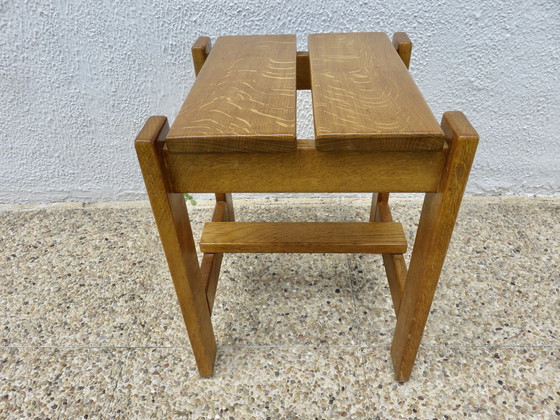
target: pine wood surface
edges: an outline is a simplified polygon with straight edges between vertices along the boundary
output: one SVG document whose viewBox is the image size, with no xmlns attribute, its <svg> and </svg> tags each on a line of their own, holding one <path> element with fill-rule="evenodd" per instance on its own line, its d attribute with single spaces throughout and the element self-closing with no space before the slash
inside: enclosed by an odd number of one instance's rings
<svg viewBox="0 0 560 420">
<path fill-rule="evenodd" d="M 309 50 L 314 118 L 317 150 L 324 151 L 420 150 L 440 150 L 444 143 L 443 133 L 416 85 L 410 76 L 405 65 L 385 33 L 350 33 L 346 34 L 314 34 L 309 36 Z"/>
<path fill-rule="evenodd" d="M 225 252 L 270 253 L 405 253 L 407 244 L 401 223 L 334 223 L 278 222 L 242 223 L 238 222 L 232 223 L 226 222 L 222 223 L 210 222 L 205 225 L 200 242 L 201 251 L 210 253 Z"/>
<path fill-rule="evenodd" d="M 296 150 L 296 35 L 256 35 L 252 36 L 233 36 L 219 37 L 199 72 L 196 80 L 167 136 L 168 150 L 180 152 L 229 152 L 233 151 L 256 152 L 287 152 Z M 197 63 L 202 61 L 203 49 L 197 44 Z"/>
</svg>

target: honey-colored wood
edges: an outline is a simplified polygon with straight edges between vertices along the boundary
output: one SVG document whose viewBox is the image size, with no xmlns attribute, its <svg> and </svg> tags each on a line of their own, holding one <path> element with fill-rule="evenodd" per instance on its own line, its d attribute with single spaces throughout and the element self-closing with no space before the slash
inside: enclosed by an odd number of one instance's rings
<svg viewBox="0 0 560 420">
<path fill-rule="evenodd" d="M 393 307 L 396 315 L 398 314 L 407 274 L 407 267 L 403 254 L 383 254 L 382 256 L 390 290 L 393 303 Z M 373 194 L 370 221 L 376 221 L 393 222 L 392 216 L 388 205 L 389 193 Z M 408 70 L 410 64 L 412 49 L 412 42 L 406 33 L 402 32 L 396 32 L 393 36 L 392 42 L 394 47 Z"/>
<path fill-rule="evenodd" d="M 226 220 L 229 221 L 235 221 L 232 193 L 217 193 L 215 194 L 216 198 L 216 201 L 224 201 L 226 204 L 227 210 L 225 214 Z"/>
<path fill-rule="evenodd" d="M 192 52 L 193 62 L 195 69 L 195 74 L 198 75 L 208 56 L 211 50 L 211 42 L 210 37 L 205 36 L 201 36 L 194 43 L 191 50 Z M 205 275 L 206 273 L 206 269 L 218 266 L 217 267 L 217 274 L 215 273 L 216 269 L 208 271 L 209 275 L 218 276 L 221 263 L 221 256 L 217 258 L 212 257 L 210 262 L 210 257 L 202 261 L 201 265 L 201 269 Z M 231 194 L 221 193 L 216 193 L 216 201 L 226 201 L 228 208 L 228 220 L 233 221 L 234 219 L 233 206 Z M 212 303 L 209 302 L 210 311 L 212 310 L 213 302 L 213 296 L 212 299 Z M 214 260 L 216 260 L 216 265 L 214 265 Z M 216 279 L 216 287 L 217 285 L 217 277 Z"/>
<path fill-rule="evenodd" d="M 297 90 L 307 90 L 311 89 L 311 80 L 309 58 L 309 53 L 306 51 L 297 51 L 297 59 L 296 72 L 297 76 L 296 84 Z"/>
<path fill-rule="evenodd" d="M 406 33 L 402 32 L 396 32 L 393 36 L 392 42 L 393 46 L 396 50 L 408 70 L 411 58 L 412 48 L 412 43 L 410 39 Z M 370 221 L 374 221 L 376 216 L 377 198 L 381 202 L 388 203 L 389 193 L 381 193 L 378 197 L 375 193 L 372 198 L 372 204 L 370 217 Z M 406 266 L 404 266 L 404 272 L 406 275 Z M 395 297 L 393 294 L 393 302 Z M 401 268 L 402 270 L 402 264 L 400 264 Z M 397 307 L 394 308 L 397 310 Z"/>
<path fill-rule="evenodd" d="M 250 36 L 219 37 L 198 76 L 167 136 L 167 146 L 170 151 L 195 153 L 208 152 L 291 152 L 296 150 L 296 40 L 294 35 L 258 35 Z"/>
<path fill-rule="evenodd" d="M 195 71 L 195 75 L 198 75 L 208 56 L 212 48 L 211 43 L 210 37 L 205 36 L 201 36 L 196 40 L 191 49 Z"/>
<path fill-rule="evenodd" d="M 201 264 L 201 276 L 205 285 L 206 295 L 210 314 L 212 313 L 219 276 L 223 255 L 222 253 L 204 253 Z M 216 205 L 212 219 L 213 222 L 222 222 L 228 219 L 226 200 L 217 200 Z"/>
<path fill-rule="evenodd" d="M 203 230 L 200 243 L 200 249 L 204 252 L 214 253 L 218 252 L 273 253 L 348 253 L 352 252 L 361 253 L 401 253 L 406 252 L 406 241 L 401 223 L 277 223 L 273 222 L 257 223 L 216 223 L 212 222 L 206 224 Z"/>
<path fill-rule="evenodd" d="M 201 275 L 204 280 L 205 287 L 209 309 L 211 314 L 213 309 L 217 288 L 223 255 L 222 253 L 216 253 L 212 254 L 206 253 L 203 257 L 201 264 Z M 214 222 L 221 222 L 228 221 L 233 222 L 235 219 L 234 214 L 232 197 L 231 193 L 216 193 L 216 205 L 212 220 Z"/>
<path fill-rule="evenodd" d="M 392 42 L 394 47 L 408 70 L 410 64 L 412 49 L 412 43 L 410 39 L 406 33 L 402 32 L 396 32 L 393 36 Z"/>
<path fill-rule="evenodd" d="M 442 174 L 441 181 L 437 192 L 426 194 L 411 259 L 392 344 L 392 358 L 397 380 L 405 382 L 409 379 L 444 261 L 478 143 L 478 135 L 461 112 L 448 112 L 443 115 L 442 126 L 450 146 L 447 164 Z"/>
<path fill-rule="evenodd" d="M 351 33 L 347 34 L 315 34 L 309 36 L 309 50 L 316 143 L 317 149 L 321 151 L 394 151 L 440 150 L 445 142 L 442 131 L 398 54 L 385 33 Z"/>
<path fill-rule="evenodd" d="M 166 153 L 167 168 L 176 192 L 188 192 L 192 193 L 225 191 L 234 192 L 369 192 L 374 191 L 419 192 L 436 191 L 447 152 L 446 150 L 427 152 L 389 152 L 355 153 L 349 152 L 327 153 L 318 152 L 313 146 L 313 142 L 299 141 L 296 153 L 282 153 L 252 154 L 242 153 L 220 154 L 188 154 Z"/>
<path fill-rule="evenodd" d="M 216 350 L 216 345 L 204 287 L 202 281 L 193 237 L 184 197 L 182 194 L 172 193 L 161 155 L 161 147 L 168 129 L 166 117 L 150 117 L 135 140 L 135 147 L 148 194 L 173 282 L 199 371 L 202 376 L 212 376 Z"/>
<path fill-rule="evenodd" d="M 445 113 L 440 129 L 408 73 L 412 44 L 405 33 L 395 33 L 392 44 L 383 33 L 313 35 L 309 38 L 310 53 L 296 52 L 294 36 L 221 37 L 211 51 L 210 38 L 200 37 L 192 48 L 197 80 L 170 132 L 165 117 L 151 117 L 138 135 L 135 145 L 146 186 L 199 371 L 204 376 L 212 375 L 216 346 L 210 318 L 215 298 L 223 252 L 339 252 L 382 253 L 397 319 L 391 352 L 397 380 L 405 381 L 409 379 L 445 257 L 478 142 L 478 136 L 463 114 L 454 112 Z M 231 192 L 359 192 L 380 191 L 373 196 L 369 223 L 236 223 Z M 394 223 L 388 203 L 390 192 L 427 192 L 408 272 L 403 256 L 407 244 L 401 224 Z M 216 206 L 212 220 L 204 228 L 199 248 L 205 253 L 199 267 L 183 192 L 215 192 Z M 295 88 L 302 89 L 312 86 L 317 140 L 295 140 Z M 247 124 L 239 125 L 238 117 L 245 119 Z"/>
<path fill-rule="evenodd" d="M 403 254 L 382 254 L 383 259 L 394 308 L 395 314 L 398 315 L 400 304 L 405 285 L 407 273 L 407 269 L 405 260 Z M 388 203 L 388 193 L 374 193 L 372 200 L 372 214 L 369 221 L 386 222 L 393 222 L 393 220 Z"/>
<path fill-rule="evenodd" d="M 384 203 L 388 204 L 389 194 L 390 193 L 373 193 L 372 195 L 372 199 L 370 211 L 370 222 L 373 222 L 377 220 L 377 216 L 378 214 L 377 210 L 378 204 L 380 204 Z"/>
<path fill-rule="evenodd" d="M 379 193 L 372 193 L 372 197 L 370 209 L 370 214 L 369 221 L 372 222 L 378 221 L 377 218 L 377 210 L 379 195 Z"/>
<path fill-rule="evenodd" d="M 223 257 L 223 253 L 204 253 L 201 264 L 201 276 L 206 286 L 206 294 L 207 302 L 210 314 L 212 314 L 219 277 Z"/>
</svg>

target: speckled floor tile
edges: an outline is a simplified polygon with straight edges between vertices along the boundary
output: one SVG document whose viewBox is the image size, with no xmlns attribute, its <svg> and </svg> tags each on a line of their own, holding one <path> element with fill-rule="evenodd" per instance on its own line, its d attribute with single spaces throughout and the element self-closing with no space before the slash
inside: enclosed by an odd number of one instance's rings
<svg viewBox="0 0 560 420">
<path fill-rule="evenodd" d="M 117 382 L 121 374 L 124 359 L 122 350 L 81 349 L 25 348 L 1 349 L 2 364 L 8 367 L 2 369 L 0 412 L 0 417 L 8 419 L 35 418 L 82 418 L 86 415 L 90 418 L 99 418 L 107 414 L 114 401 Z"/>
<path fill-rule="evenodd" d="M 213 318 L 219 350 L 214 379 L 199 378 L 149 206 L 145 203 L 0 208 L 0 351 L 0 418 L 46 417 L 57 418 L 99 417 L 136 418 L 186 417 L 249 418 L 333 418 L 345 417 L 390 418 L 470 417 L 477 418 L 554 418 L 560 416 L 560 318 L 560 246 L 559 199 L 515 198 L 468 198 L 464 201 L 411 381 L 405 385 L 394 382 L 389 348 L 396 321 L 380 255 L 301 255 L 225 255 Z M 334 221 L 368 221 L 369 199 L 346 197 L 323 199 L 269 199 L 236 201 L 237 220 Z M 422 200 L 392 197 L 393 218 L 403 223 L 411 250 Z M 202 200 L 197 207 L 189 207 L 195 238 L 199 238 L 204 222 L 211 219 L 212 205 Z"/>
<path fill-rule="evenodd" d="M 201 379 L 193 367 L 192 357 L 186 357 L 182 349 L 141 349 L 132 351 L 123 370 L 111 414 L 121 418 L 142 417 L 159 418 L 166 416 L 177 418 L 316 418 L 357 417 L 365 414 L 367 384 L 364 380 L 362 353 L 359 349 L 340 347 L 334 349 L 300 346 L 287 348 L 259 348 L 223 347 L 219 350 L 214 378 Z"/>
<path fill-rule="evenodd" d="M 470 343 L 474 345 L 522 345 L 528 343 L 535 345 L 560 344 L 560 328 L 558 310 L 560 299 L 558 273 L 548 271 L 541 267 L 539 261 L 524 257 L 518 257 L 510 260 L 508 269 L 490 263 L 488 272 L 473 275 L 458 264 L 449 264 L 444 268 L 433 303 L 423 339 L 424 343 L 455 345 Z M 363 319 L 360 323 L 367 343 L 375 343 L 381 339 L 383 344 L 390 343 L 390 336 L 395 322 L 390 294 L 380 257 L 367 255 L 350 256 L 353 270 L 350 275 L 356 291 L 357 314 Z M 389 331 L 389 335 L 380 336 L 379 328 L 384 332 Z"/>
<path fill-rule="evenodd" d="M 9 317 L 4 320 L 4 328 L 10 331 L 10 344 L 21 346 L 35 345 L 39 346 L 132 345 L 149 344 L 144 318 L 145 286 L 140 274 L 136 273 L 138 277 L 128 278 L 116 275 L 105 278 L 91 278 L 70 277 L 43 283 L 38 282 L 26 290 L 19 290 L 15 293 L 9 294 Z"/>
<path fill-rule="evenodd" d="M 406 383 L 398 383 L 394 381 L 390 359 L 382 349 L 366 350 L 364 368 L 368 387 L 366 411 L 372 416 L 376 414 L 383 418 L 523 418 L 553 419 L 560 415 L 560 351 L 558 347 L 539 347 L 517 348 L 513 347 L 449 348 L 435 346 L 419 354 L 411 380 Z"/>
<path fill-rule="evenodd" d="M 236 220 L 242 222 L 265 222 L 269 221 L 288 222 L 335 222 L 366 221 L 364 209 L 362 205 L 350 205 L 342 199 L 334 197 L 328 204 L 317 203 L 309 204 L 287 201 L 276 202 L 272 199 L 270 203 L 262 204 L 254 204 L 246 207 L 242 207 L 236 214 Z"/>
<path fill-rule="evenodd" d="M 523 225 L 511 225 L 515 213 L 529 213 L 509 204 L 495 204 L 489 215 L 485 213 L 483 226 L 491 226 L 491 229 L 481 229 L 478 214 L 480 203 L 473 199 L 467 199 L 463 206 L 437 290 L 422 343 L 453 345 L 469 343 L 476 345 L 521 345 L 529 343 L 536 345 L 560 344 L 560 328 L 558 310 L 560 306 L 560 278 L 558 244 L 546 259 L 530 244 L 529 235 L 532 230 L 528 218 Z M 363 317 L 364 332 L 366 343 L 390 343 L 390 334 L 382 336 L 374 326 L 381 326 L 384 331 L 392 331 L 395 321 L 392 311 L 391 299 L 381 259 L 378 255 L 350 255 L 351 279 L 356 294 L 357 314 Z M 491 216 L 495 212 L 497 221 L 493 222 Z M 491 205 L 484 205 L 486 213 Z M 412 247 L 406 255 L 409 260 Z M 514 226 L 513 232 L 507 226 Z"/>
<path fill-rule="evenodd" d="M 215 334 L 219 345 L 259 345 L 328 344 L 351 345 L 358 341 L 355 329 L 353 296 L 349 282 L 346 255 L 302 254 L 259 254 L 239 254 L 225 256 L 213 314 Z M 161 345 L 186 345 L 186 331 L 172 289 L 163 295 L 152 295 L 151 306 L 158 315 L 154 322 L 152 335 L 161 337 Z"/>
</svg>

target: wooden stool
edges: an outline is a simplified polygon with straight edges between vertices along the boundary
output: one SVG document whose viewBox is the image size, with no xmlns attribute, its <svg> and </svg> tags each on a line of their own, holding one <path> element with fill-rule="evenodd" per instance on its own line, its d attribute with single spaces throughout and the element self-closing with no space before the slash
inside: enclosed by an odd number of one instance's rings
<svg viewBox="0 0 560 420">
<path fill-rule="evenodd" d="M 150 117 L 136 139 L 135 146 L 158 229 L 200 374 L 205 377 L 213 375 L 216 347 L 211 317 L 223 252 L 281 253 L 382 253 L 397 320 L 391 351 L 397 381 L 409 379 L 448 247 L 477 146 L 478 135 L 461 112 L 445 112 L 440 128 L 407 70 L 413 46 L 405 33 L 395 33 L 392 44 L 384 33 L 310 34 L 308 52 L 297 52 L 295 35 L 234 36 L 218 38 L 212 50 L 209 37 L 199 37 L 192 49 L 197 78 L 171 129 L 165 117 Z M 232 192 L 258 193 L 293 192 L 374 192 L 369 223 L 234 223 Z M 389 192 L 422 192 L 426 194 L 408 270 L 403 257 L 407 244 L 401 224 L 393 222 L 388 203 Z M 199 246 L 204 255 L 199 265 L 184 197 L 183 193 L 214 192 L 217 199 L 212 221 L 205 225 Z M 296 89 L 312 89 L 315 140 L 296 139 Z"/>
</svg>

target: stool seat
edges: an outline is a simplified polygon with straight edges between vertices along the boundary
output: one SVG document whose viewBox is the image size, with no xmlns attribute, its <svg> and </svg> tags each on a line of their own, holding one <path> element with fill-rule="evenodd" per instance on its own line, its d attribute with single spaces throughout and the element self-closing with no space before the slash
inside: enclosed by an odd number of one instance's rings
<svg viewBox="0 0 560 420">
<path fill-rule="evenodd" d="M 402 60 L 385 33 L 351 33 L 347 34 L 314 34 L 309 36 L 309 51 L 307 59 L 313 106 L 316 146 L 319 151 L 409 151 L 441 150 L 444 143 L 444 135 Z M 296 152 L 296 106 L 297 68 L 303 65 L 296 51 L 296 39 L 294 35 L 255 35 L 251 36 L 224 36 L 218 38 L 196 80 L 166 138 L 168 151 L 181 153 Z"/>
</svg>

